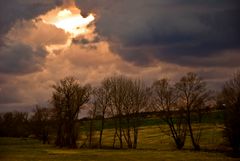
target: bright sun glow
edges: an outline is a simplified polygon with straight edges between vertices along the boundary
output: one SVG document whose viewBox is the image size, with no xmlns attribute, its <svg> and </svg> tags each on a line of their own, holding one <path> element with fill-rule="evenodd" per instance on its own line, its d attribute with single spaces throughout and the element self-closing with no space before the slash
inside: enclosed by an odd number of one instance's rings
<svg viewBox="0 0 240 161">
<path fill-rule="evenodd" d="M 70 33 L 72 38 L 74 38 L 80 35 L 86 34 L 90 32 L 87 27 L 95 18 L 94 18 L 93 14 L 89 14 L 85 19 L 80 13 L 80 10 L 74 8 L 75 13 L 68 9 L 64 9 L 57 12 L 57 14 L 56 14 L 51 17 L 43 17 L 43 21 L 46 23 L 54 25 L 58 28 L 63 29 L 65 32 Z"/>
<path fill-rule="evenodd" d="M 83 37 L 90 40 L 93 39 L 95 27 L 91 26 L 89 26 L 90 23 L 94 21 L 95 17 L 91 14 L 84 18 L 80 13 L 80 10 L 75 6 L 73 6 L 66 9 L 58 8 L 55 9 L 50 11 L 46 14 L 39 17 L 41 18 L 44 23 L 53 25 L 60 29 L 62 29 L 67 33 L 70 35 L 68 40 L 67 40 L 65 44 L 53 44 L 46 46 L 46 48 L 51 54 L 55 50 L 60 50 L 65 49 L 70 46 L 73 38 Z"/>
<path fill-rule="evenodd" d="M 75 15 L 70 11 L 65 9 L 65 10 L 59 12 L 58 15 L 58 19 L 54 22 L 53 22 L 55 26 L 64 30 L 67 32 L 69 32 L 74 37 L 75 37 L 81 34 L 87 33 L 88 31 L 86 27 L 86 26 L 94 20 L 94 17 L 91 13 L 88 17 L 84 18 L 79 14 L 75 14 Z"/>
</svg>

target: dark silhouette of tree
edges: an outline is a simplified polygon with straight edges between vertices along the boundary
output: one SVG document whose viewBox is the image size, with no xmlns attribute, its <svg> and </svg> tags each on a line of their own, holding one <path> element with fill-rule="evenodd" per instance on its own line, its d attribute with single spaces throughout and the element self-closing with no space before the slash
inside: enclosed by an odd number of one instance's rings
<svg viewBox="0 0 240 161">
<path fill-rule="evenodd" d="M 180 81 L 176 84 L 176 88 L 179 94 L 179 99 L 180 103 L 179 106 L 183 108 L 185 115 L 186 122 L 187 122 L 190 135 L 192 144 L 195 150 L 200 150 L 200 146 L 199 144 L 201 133 L 201 128 L 200 124 L 203 116 L 203 113 L 207 106 L 206 104 L 209 102 L 210 96 L 210 92 L 206 87 L 206 83 L 194 73 L 188 73 L 187 75 L 182 77 Z M 193 130 L 193 123 L 195 123 L 195 130 Z"/>
<path fill-rule="evenodd" d="M 4 122 L 3 115 L 4 114 L 0 113 L 0 137 L 4 136 L 4 128 L 3 130 L 4 126 Z"/>
<path fill-rule="evenodd" d="M 115 131 L 114 135 L 113 148 L 118 137 L 120 148 L 124 148 L 123 147 L 124 140 L 129 148 L 136 148 L 138 140 L 138 129 L 141 124 L 142 117 L 141 114 L 148 105 L 149 88 L 148 90 L 143 83 L 139 80 L 133 80 L 129 78 L 122 76 L 114 76 L 105 80 L 105 82 L 109 88 L 108 94 L 110 99 L 109 106 L 109 110 L 115 126 Z"/>
<path fill-rule="evenodd" d="M 30 134 L 28 126 L 28 113 L 22 112 L 6 112 L 8 113 L 4 113 L 1 117 L 1 121 L 2 120 L 0 125 L 1 125 L 0 135 L 6 137 L 26 137 Z"/>
<path fill-rule="evenodd" d="M 98 147 L 98 142 L 97 144 L 95 137 L 96 139 L 95 133 L 96 135 L 96 129 L 95 122 L 97 115 L 97 108 L 98 108 L 96 104 L 96 102 L 95 102 L 87 107 L 89 108 L 88 115 L 89 121 L 87 121 L 87 132 L 86 130 L 87 140 L 85 140 L 89 143 L 87 145 L 85 142 L 85 146 L 89 148 L 94 148 Z"/>
<path fill-rule="evenodd" d="M 123 110 L 124 112 L 127 125 L 127 131 L 125 136 L 128 146 L 128 148 L 132 148 L 136 149 L 137 148 L 138 138 L 138 132 L 139 128 L 141 125 L 144 118 L 141 114 L 143 112 L 148 108 L 150 92 L 150 89 L 146 87 L 144 83 L 142 81 L 138 80 L 131 80 L 129 83 L 127 90 L 127 97 L 125 101 L 124 102 L 124 108 Z M 131 133 L 132 130 L 132 135 Z"/>
<path fill-rule="evenodd" d="M 166 122 L 170 130 L 170 134 L 174 141 L 178 149 L 182 149 L 185 143 L 187 126 L 186 122 L 184 118 L 184 112 L 182 108 L 178 105 L 178 98 L 179 96 L 176 89 L 172 86 L 170 85 L 168 80 L 166 79 L 162 79 L 153 83 L 152 90 L 153 88 L 153 104 L 155 108 L 155 111 L 160 113 L 159 116 L 164 121 Z"/>
<path fill-rule="evenodd" d="M 55 110 L 56 119 L 57 123 L 57 132 L 56 145 L 62 147 L 76 148 L 77 147 L 76 143 L 78 136 L 78 132 L 76 126 L 76 120 L 78 119 L 78 115 L 80 110 L 80 107 L 89 101 L 89 100 L 91 89 L 89 85 L 81 86 L 78 80 L 77 80 L 72 77 L 66 77 L 65 79 L 61 80 L 60 81 L 60 82 L 53 86 L 54 92 L 53 90 L 52 100 Z"/>
<path fill-rule="evenodd" d="M 110 89 L 110 84 L 109 80 L 105 79 L 107 80 L 103 80 L 100 87 L 94 90 L 94 105 L 96 108 L 97 113 L 98 113 L 101 118 L 101 123 L 99 137 L 99 147 L 102 148 L 102 137 L 105 123 L 105 119 L 107 111 L 107 109 L 108 111 L 111 104 Z"/>
<path fill-rule="evenodd" d="M 124 101 L 126 100 L 127 96 L 128 85 L 130 80 L 128 78 L 121 76 L 114 76 L 107 79 L 107 82 L 108 80 L 110 85 L 111 101 L 111 107 L 110 109 L 112 117 L 114 122 L 115 128 L 114 139 L 113 143 L 113 147 L 115 146 L 116 138 L 116 136 L 119 140 L 120 148 L 123 148 L 123 127 L 124 123 L 123 116 L 124 115 L 123 111 L 124 105 Z"/>
<path fill-rule="evenodd" d="M 31 130 L 34 135 L 40 140 L 42 140 L 43 144 L 48 143 L 49 145 L 49 133 L 51 126 L 51 109 L 46 108 L 42 107 L 41 107 L 37 105 L 34 111 L 34 113 L 29 122 L 30 122 Z"/>
<path fill-rule="evenodd" d="M 223 107 L 224 105 L 225 123 L 224 121 L 225 127 L 224 132 L 224 136 L 227 140 L 232 148 L 234 153 L 239 154 L 240 150 L 240 72 L 237 72 L 232 79 L 226 82 L 222 90 L 219 101 L 222 102 Z"/>
</svg>

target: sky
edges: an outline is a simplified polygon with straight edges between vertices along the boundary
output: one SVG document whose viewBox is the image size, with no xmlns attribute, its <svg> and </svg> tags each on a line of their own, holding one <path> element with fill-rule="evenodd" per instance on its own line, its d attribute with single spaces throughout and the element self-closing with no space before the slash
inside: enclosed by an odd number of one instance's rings
<svg viewBox="0 0 240 161">
<path fill-rule="evenodd" d="M 177 81 L 188 72 L 195 72 L 207 82 L 209 88 L 218 91 L 227 79 L 232 77 L 233 73 L 240 69 L 240 0 L 234 0 L 120 0 L 12 0 L 0 0 L 0 112 L 13 111 L 31 111 L 36 104 L 45 105 L 50 101 L 52 92 L 52 85 L 67 76 L 73 76 L 78 79 L 84 84 L 89 83 L 96 87 L 105 77 L 122 74 L 132 78 L 142 79 L 149 84 L 158 79 L 167 78 L 173 81 Z"/>
</svg>

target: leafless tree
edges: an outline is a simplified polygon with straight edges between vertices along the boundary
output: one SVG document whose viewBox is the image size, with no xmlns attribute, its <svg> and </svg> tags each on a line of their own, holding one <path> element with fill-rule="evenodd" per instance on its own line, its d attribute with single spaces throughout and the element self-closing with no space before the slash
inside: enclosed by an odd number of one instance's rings
<svg viewBox="0 0 240 161">
<path fill-rule="evenodd" d="M 53 86 L 54 92 L 53 90 L 52 100 L 56 113 L 56 119 L 58 124 L 58 128 L 56 141 L 56 145 L 62 147 L 76 148 L 77 147 L 76 142 L 78 136 L 78 132 L 76 129 L 76 121 L 78 117 L 79 111 L 81 106 L 88 102 L 90 95 L 91 89 L 89 85 L 81 86 L 78 80 L 77 80 L 72 77 L 66 77 L 65 79 L 61 80 L 60 81 L 60 82 Z"/>
<path fill-rule="evenodd" d="M 144 118 L 143 119 L 142 112 L 143 112 L 148 108 L 150 92 L 150 88 L 146 87 L 144 83 L 142 81 L 138 80 L 132 80 L 130 86 L 129 84 L 128 92 L 128 96 L 126 101 L 125 102 L 125 109 L 127 109 L 126 117 L 128 121 L 126 122 L 128 123 L 127 127 L 129 128 L 129 127 L 133 129 L 133 142 L 132 144 L 131 138 L 130 129 L 127 130 L 128 134 L 128 147 L 136 149 L 137 148 L 138 138 L 138 130 L 141 125 Z"/>
<path fill-rule="evenodd" d="M 227 140 L 235 153 L 239 153 L 240 149 L 240 101 L 240 71 L 238 71 L 231 80 L 227 81 L 224 86 L 221 93 L 220 98 L 219 96 L 221 102 L 224 107 L 225 112 L 225 123 L 224 121 L 225 126 L 224 133 L 224 137 L 228 139 Z"/>
<path fill-rule="evenodd" d="M 16 112 L 7 112 L 2 115 L 1 118 L 2 121 L 0 123 L 0 136 L 7 137 L 26 137 L 29 135 L 28 118 L 28 113 L 24 112 L 20 112 L 14 111 Z"/>
<path fill-rule="evenodd" d="M 88 139 L 88 147 L 91 148 L 95 148 L 96 146 L 96 144 L 94 142 L 94 136 L 96 129 L 94 125 L 94 122 L 96 118 L 98 106 L 97 105 L 95 101 L 92 105 L 93 106 L 88 107 L 90 108 L 89 113 L 89 132 L 87 137 Z"/>
<path fill-rule="evenodd" d="M 34 134 L 38 139 L 42 140 L 43 144 L 48 143 L 49 145 L 49 135 L 50 127 L 51 113 L 50 109 L 42 107 L 41 107 L 37 105 L 34 111 L 34 113 L 30 120 L 31 129 Z"/>
<path fill-rule="evenodd" d="M 183 110 L 178 104 L 178 94 L 173 85 L 172 87 L 167 79 L 162 79 L 153 83 L 152 90 L 153 88 L 153 95 L 152 93 L 153 99 L 153 104 L 155 108 L 155 111 L 159 113 L 160 118 L 164 120 L 167 124 L 170 130 L 170 134 L 174 141 L 178 149 L 182 149 L 184 145 L 186 136 L 187 125 L 185 120 L 184 119 L 183 114 Z"/>
<path fill-rule="evenodd" d="M 188 73 L 187 75 L 182 77 L 178 83 L 176 83 L 176 88 L 179 94 L 180 104 L 180 106 L 184 109 L 185 117 L 185 118 L 187 122 L 190 135 L 192 144 L 195 150 L 200 150 L 200 146 L 199 144 L 201 133 L 201 129 L 200 125 L 202 118 L 204 110 L 207 106 L 206 104 L 208 103 L 211 97 L 210 96 L 210 92 L 206 87 L 206 83 L 199 77 L 194 73 Z M 198 125 L 198 129 L 194 130 L 193 129 L 193 123 L 197 123 L 194 125 Z"/>
<path fill-rule="evenodd" d="M 111 104 L 111 85 L 109 80 L 108 79 L 104 79 L 106 80 L 103 80 L 100 87 L 94 90 L 94 105 L 96 108 L 97 113 L 100 115 L 101 119 L 101 124 L 99 138 L 99 147 L 102 148 L 102 137 L 105 123 L 105 119 L 107 111 L 109 108 Z"/>
<path fill-rule="evenodd" d="M 115 130 L 113 146 L 114 146 L 117 137 L 119 140 L 120 148 L 123 148 L 123 142 L 125 139 L 126 145 L 127 143 L 128 148 L 137 148 L 138 133 L 138 129 L 141 124 L 141 114 L 147 106 L 148 100 L 148 90 L 143 83 L 139 80 L 133 80 L 129 78 L 122 76 L 114 76 L 105 80 L 110 88 L 109 95 L 110 93 L 110 107 L 111 115 L 115 124 Z"/>
<path fill-rule="evenodd" d="M 106 79 L 108 80 L 110 85 L 110 89 L 111 105 L 110 109 L 115 126 L 114 140 L 113 145 L 114 148 L 116 137 L 118 137 L 120 146 L 120 148 L 123 148 L 123 135 L 124 137 L 123 131 L 124 119 L 123 121 L 124 113 L 123 115 L 124 101 L 126 100 L 127 96 L 128 87 L 129 79 L 125 77 L 121 76 L 114 76 Z"/>
</svg>

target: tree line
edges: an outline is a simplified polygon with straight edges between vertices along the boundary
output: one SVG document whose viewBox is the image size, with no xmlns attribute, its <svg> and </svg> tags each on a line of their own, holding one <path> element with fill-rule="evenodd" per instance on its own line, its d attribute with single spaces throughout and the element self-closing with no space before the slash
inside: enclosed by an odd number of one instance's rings
<svg viewBox="0 0 240 161">
<path fill-rule="evenodd" d="M 49 134 L 54 133 L 55 146 L 61 147 L 78 148 L 77 142 L 79 138 L 79 114 L 81 114 L 81 108 L 85 107 L 89 109 L 87 125 L 87 135 L 83 146 L 90 148 L 103 148 L 103 135 L 105 128 L 106 120 L 110 120 L 113 124 L 113 148 L 124 148 L 124 146 L 130 149 L 136 149 L 138 144 L 138 139 L 139 127 L 141 127 L 145 120 L 144 113 L 148 112 L 155 113 L 159 119 L 165 122 L 169 130 L 165 131 L 173 140 L 177 149 L 183 149 L 187 135 L 189 135 L 194 150 L 200 150 L 201 124 L 204 115 L 212 108 L 217 106 L 223 108 L 225 113 L 224 126 L 224 136 L 235 152 L 239 152 L 240 144 L 240 118 L 240 72 L 237 72 L 234 77 L 225 83 L 221 92 L 216 95 L 208 89 L 204 80 L 194 73 L 188 73 L 175 83 L 170 80 L 166 79 L 157 80 L 148 87 L 141 79 L 132 79 L 125 76 L 112 76 L 104 79 L 98 87 L 93 87 L 88 84 L 84 85 L 78 80 L 73 77 L 67 77 L 61 80 L 53 86 L 53 91 L 51 101 L 52 108 L 44 108 L 36 107 L 34 114 L 28 118 L 26 113 L 6 113 L 0 116 L 0 136 L 19 136 L 23 137 L 31 134 L 42 140 L 46 144 L 49 140 Z M 99 133 L 96 142 L 94 121 L 100 121 Z M 18 127 L 18 130 L 14 127 Z"/>
</svg>

